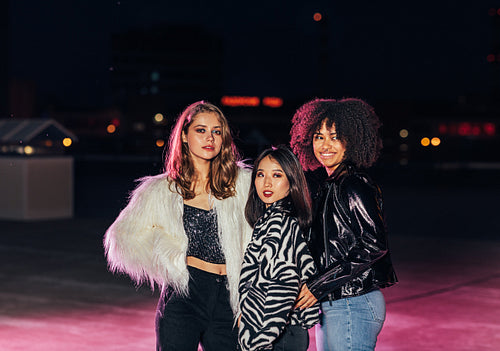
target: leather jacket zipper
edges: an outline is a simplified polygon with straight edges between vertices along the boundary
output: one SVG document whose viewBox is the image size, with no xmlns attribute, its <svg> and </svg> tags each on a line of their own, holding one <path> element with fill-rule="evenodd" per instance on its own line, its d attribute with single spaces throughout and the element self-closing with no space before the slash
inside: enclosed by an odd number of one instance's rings
<svg viewBox="0 0 500 351">
<path fill-rule="evenodd" d="M 331 184 L 328 188 L 323 207 L 323 211 L 322 215 L 323 219 L 323 235 L 325 251 L 325 268 L 328 268 L 330 264 L 329 263 L 329 248 L 327 244 L 328 244 L 326 227 L 326 219 L 325 221 L 326 213 L 326 208 L 328 201 L 329 195 L 331 191 L 332 186 Z"/>
</svg>

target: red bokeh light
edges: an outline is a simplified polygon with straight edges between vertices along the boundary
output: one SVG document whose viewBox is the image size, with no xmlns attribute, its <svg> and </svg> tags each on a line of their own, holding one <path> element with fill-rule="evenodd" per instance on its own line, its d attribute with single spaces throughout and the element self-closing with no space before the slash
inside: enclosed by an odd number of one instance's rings
<svg viewBox="0 0 500 351">
<path fill-rule="evenodd" d="M 496 128 L 495 124 L 491 123 L 484 123 L 483 128 L 485 134 L 489 136 L 493 136 L 496 135 Z"/>
<path fill-rule="evenodd" d="M 439 124 L 438 128 L 438 132 L 441 134 L 446 134 L 448 130 L 447 125 L 443 123 L 441 124 Z"/>
<path fill-rule="evenodd" d="M 495 60 L 495 55 L 493 54 L 489 54 L 488 56 L 487 54 L 486 60 L 490 63 L 494 62 Z"/>
<path fill-rule="evenodd" d="M 264 97 L 262 101 L 263 105 L 274 108 L 278 108 L 282 106 L 283 104 L 283 99 L 278 97 Z"/>
<path fill-rule="evenodd" d="M 438 126 L 438 131 L 441 135 L 445 134 L 453 136 L 460 135 L 458 136 L 490 137 L 496 135 L 496 125 L 491 122 L 461 122 L 459 123 L 440 123 Z"/>
<path fill-rule="evenodd" d="M 460 123 L 458 127 L 458 134 L 462 136 L 466 136 L 471 134 L 471 128 L 472 130 L 471 124 L 467 122 L 462 122 L 464 123 Z"/>
<path fill-rule="evenodd" d="M 474 125 L 473 127 L 472 125 L 471 134 L 474 136 L 479 136 L 481 133 L 481 127 L 478 125 Z"/>
</svg>

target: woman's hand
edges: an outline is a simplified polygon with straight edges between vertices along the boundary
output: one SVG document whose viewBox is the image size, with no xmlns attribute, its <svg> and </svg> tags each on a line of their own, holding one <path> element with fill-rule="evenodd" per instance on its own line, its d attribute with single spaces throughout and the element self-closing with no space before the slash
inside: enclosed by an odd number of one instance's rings
<svg viewBox="0 0 500 351">
<path fill-rule="evenodd" d="M 306 284 L 303 284 L 296 300 L 296 303 L 294 308 L 304 309 L 308 308 L 312 306 L 318 301 L 312 293 L 311 293 Z"/>
</svg>

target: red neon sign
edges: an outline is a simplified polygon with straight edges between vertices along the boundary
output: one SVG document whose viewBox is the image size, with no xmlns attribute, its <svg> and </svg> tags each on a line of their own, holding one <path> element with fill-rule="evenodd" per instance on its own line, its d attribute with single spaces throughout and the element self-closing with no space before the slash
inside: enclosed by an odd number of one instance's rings
<svg viewBox="0 0 500 351">
<path fill-rule="evenodd" d="M 278 97 L 264 97 L 262 102 L 263 104 L 264 105 L 273 108 L 278 108 L 282 106 L 283 104 L 283 99 Z"/>
<path fill-rule="evenodd" d="M 261 105 L 260 104 L 260 100 L 258 97 L 240 96 L 222 96 L 221 101 L 222 105 L 227 106 L 235 107 L 238 106 L 248 106 L 252 107 Z"/>
<path fill-rule="evenodd" d="M 221 101 L 222 105 L 226 106 L 235 107 L 254 107 L 259 106 L 262 102 L 262 105 L 273 108 L 278 108 L 282 106 L 284 102 L 282 98 L 278 97 L 264 97 L 261 102 L 260 97 L 252 96 L 222 96 Z"/>
</svg>

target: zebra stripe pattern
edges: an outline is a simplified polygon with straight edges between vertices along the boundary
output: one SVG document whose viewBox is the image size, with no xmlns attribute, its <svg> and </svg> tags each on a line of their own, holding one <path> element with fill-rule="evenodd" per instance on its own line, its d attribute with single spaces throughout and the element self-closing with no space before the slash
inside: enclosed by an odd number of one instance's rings
<svg viewBox="0 0 500 351">
<path fill-rule="evenodd" d="M 292 310 L 302 283 L 316 272 L 313 260 L 308 249 L 295 217 L 290 216 L 289 212 L 281 207 L 281 202 L 277 202 L 268 208 L 265 213 L 255 225 L 252 240 L 246 250 L 241 272 L 239 289 L 241 317 L 239 331 L 239 343 L 243 351 L 272 349 L 272 343 L 282 332 L 287 324 L 301 325 L 304 329 L 308 329 L 318 322 L 318 305 L 302 311 Z"/>
</svg>

